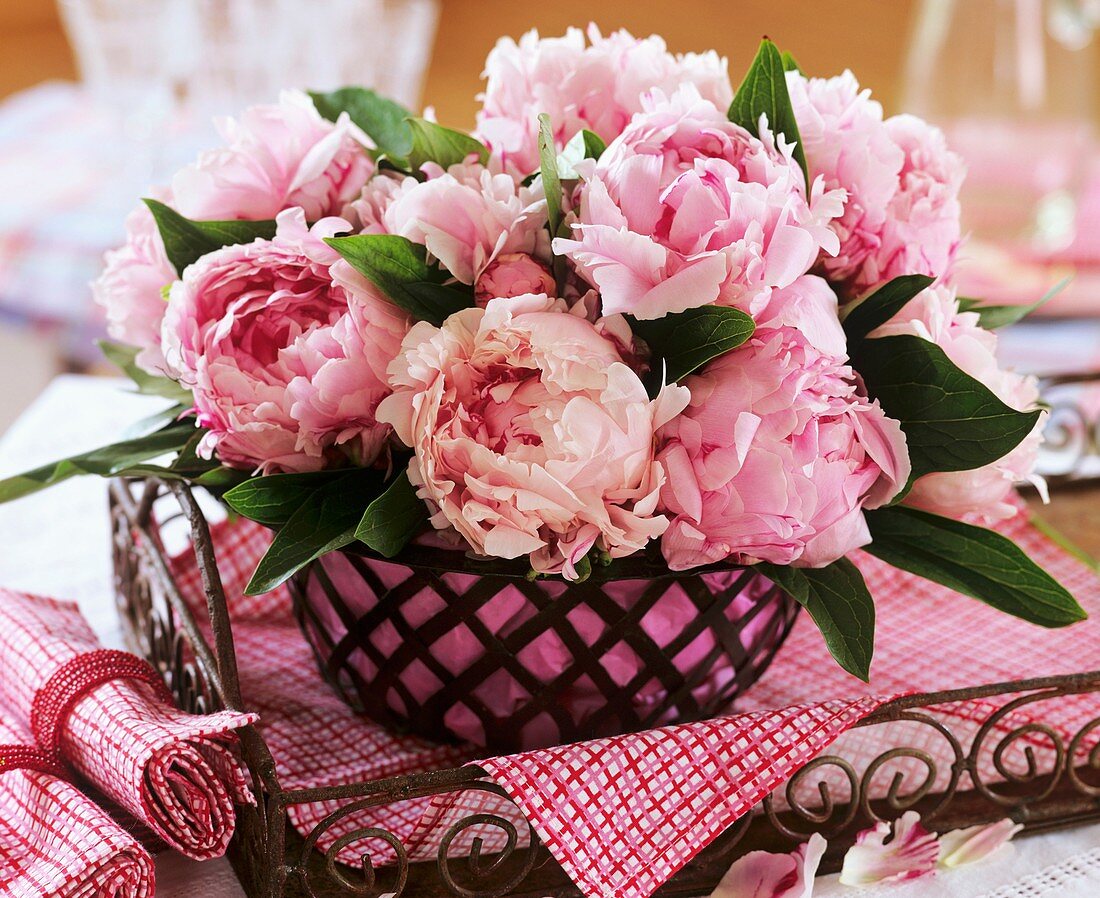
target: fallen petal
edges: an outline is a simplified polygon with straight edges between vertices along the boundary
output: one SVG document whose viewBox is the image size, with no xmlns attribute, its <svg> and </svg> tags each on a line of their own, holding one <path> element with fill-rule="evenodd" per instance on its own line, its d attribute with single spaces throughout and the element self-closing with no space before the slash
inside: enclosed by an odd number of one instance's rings
<svg viewBox="0 0 1100 898">
<path fill-rule="evenodd" d="M 791 854 L 774 854 L 762 851 L 751 852 L 734 862 L 712 894 L 710 898 L 811 898 L 815 875 L 826 846 L 826 839 L 816 833 Z"/>
<path fill-rule="evenodd" d="M 934 834 L 928 832 L 920 822 L 919 814 L 910 810 L 894 822 L 890 841 L 886 841 L 891 832 L 891 826 L 883 821 L 858 834 L 856 843 L 845 856 L 839 882 L 846 885 L 867 885 L 881 882 L 900 881 L 919 877 L 933 872 L 940 852 L 939 842 Z"/>
<path fill-rule="evenodd" d="M 948 832 L 940 837 L 940 866 L 951 868 L 982 860 L 1000 848 L 1022 829 L 1022 825 L 1014 823 L 1011 819 L 1007 818 L 992 824 L 974 826 Z"/>
</svg>

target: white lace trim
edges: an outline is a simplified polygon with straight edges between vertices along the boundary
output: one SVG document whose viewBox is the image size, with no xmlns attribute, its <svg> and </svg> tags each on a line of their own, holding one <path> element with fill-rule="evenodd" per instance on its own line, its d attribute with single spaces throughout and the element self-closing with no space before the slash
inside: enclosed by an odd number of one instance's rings
<svg viewBox="0 0 1100 898">
<path fill-rule="evenodd" d="M 1009 884 L 983 894 L 980 898 L 1049 898 L 1069 898 L 1073 896 L 1091 896 L 1100 894 L 1100 848 L 1095 848 Z M 1086 885 L 1087 891 L 1079 888 Z"/>
</svg>

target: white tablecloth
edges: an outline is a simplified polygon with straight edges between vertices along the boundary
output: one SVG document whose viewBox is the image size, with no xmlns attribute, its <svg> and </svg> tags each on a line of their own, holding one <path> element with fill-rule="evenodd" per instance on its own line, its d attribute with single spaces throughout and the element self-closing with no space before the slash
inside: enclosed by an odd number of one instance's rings
<svg viewBox="0 0 1100 898">
<path fill-rule="evenodd" d="M 76 600 L 105 644 L 115 646 L 121 642 L 112 599 L 105 483 L 85 477 L 0 508 L 0 584 L 12 588 Z M 834 877 L 824 877 L 817 882 L 815 898 L 890 896 L 903 898 L 1096 898 L 1100 895 L 1100 824 L 1054 834 L 1023 838 L 985 862 L 910 883 L 863 890 L 841 887 Z M 63 375 L 54 382 L 0 440 L 0 476 L 14 473 L 115 440 L 125 425 L 163 406 L 163 401 L 126 393 L 117 381 Z M 224 859 L 202 864 L 165 854 L 157 858 L 159 898 L 240 898 L 243 894 Z"/>
</svg>

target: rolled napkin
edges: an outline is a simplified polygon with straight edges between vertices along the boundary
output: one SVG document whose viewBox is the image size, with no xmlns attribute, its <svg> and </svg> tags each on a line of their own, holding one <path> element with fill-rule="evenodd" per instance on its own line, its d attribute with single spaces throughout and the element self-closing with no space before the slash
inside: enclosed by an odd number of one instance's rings
<svg viewBox="0 0 1100 898">
<path fill-rule="evenodd" d="M 235 739 L 233 729 L 256 721 L 255 715 L 226 711 L 196 717 L 176 709 L 152 668 L 133 655 L 103 649 L 74 604 L 0 589 L 0 701 L 10 708 L 20 724 L 31 729 L 39 746 L 56 754 L 176 850 L 198 860 L 222 856 L 232 836 L 235 823 L 235 804 L 254 801 L 245 773 L 231 749 Z"/>
<path fill-rule="evenodd" d="M 154 894 L 154 865 L 148 853 L 135 838 L 123 830 L 110 816 L 63 778 L 63 771 L 49 752 L 30 747 L 34 736 L 5 711 L 0 714 L 0 898 L 145 898 Z"/>
</svg>

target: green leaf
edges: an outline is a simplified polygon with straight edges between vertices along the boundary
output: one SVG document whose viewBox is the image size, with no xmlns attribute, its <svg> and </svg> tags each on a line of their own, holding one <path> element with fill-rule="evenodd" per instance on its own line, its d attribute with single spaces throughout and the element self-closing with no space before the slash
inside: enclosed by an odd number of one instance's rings
<svg viewBox="0 0 1100 898">
<path fill-rule="evenodd" d="M 226 470 L 218 460 L 201 458 L 197 453 L 197 449 L 207 432 L 205 428 L 196 428 L 191 420 L 190 436 L 178 450 L 175 458 L 165 466 L 144 462 L 135 463 L 113 471 L 111 476 L 134 477 L 158 477 L 165 480 L 175 480 L 197 482 L 205 478 L 204 482 L 210 482 L 216 479 L 215 471 Z M 235 474 L 247 476 L 244 472 L 234 472 Z"/>
<path fill-rule="evenodd" d="M 843 558 L 823 568 L 800 568 L 763 564 L 755 565 L 761 572 L 805 608 L 822 633 L 828 650 L 841 667 L 864 681 L 868 681 L 874 647 L 875 609 L 871 595 L 858 568 L 849 559 Z"/>
<path fill-rule="evenodd" d="M 583 129 L 578 133 L 583 137 L 584 157 L 598 160 L 606 150 L 606 142 L 597 134 L 587 129 Z"/>
<path fill-rule="evenodd" d="M 755 329 L 753 318 L 738 309 L 712 305 L 687 310 L 653 320 L 640 320 L 627 316 L 632 330 L 648 344 L 655 357 L 652 368 L 656 376 L 666 382 L 678 382 L 711 360 L 741 345 L 751 337 Z M 663 359 L 663 373 L 659 359 Z"/>
<path fill-rule="evenodd" d="M 956 367 L 940 347 L 917 336 L 903 335 L 863 340 L 853 351 L 853 365 L 863 378 L 871 398 L 878 399 L 887 415 L 899 421 L 906 436 L 914 479 L 931 472 L 972 470 L 999 460 L 1015 448 L 1034 428 L 1042 410 L 1018 411 L 1005 404 L 988 388 Z"/>
<path fill-rule="evenodd" d="M 348 545 L 355 540 L 355 531 L 364 511 L 379 490 L 379 472 L 369 469 L 356 469 L 332 480 L 311 492 L 280 528 L 267 552 L 260 561 L 245 591 L 247 595 L 258 595 L 274 589 L 311 562 L 322 555 Z"/>
<path fill-rule="evenodd" d="M 1062 627 L 1084 619 L 1087 615 L 1070 593 L 1028 557 L 1015 543 L 996 532 L 918 510 L 899 506 L 865 512 L 873 539 L 867 551 L 893 566 L 930 580 L 982 601 L 1001 611 L 1045 627 Z"/>
<path fill-rule="evenodd" d="M 417 496 L 415 488 L 409 482 L 407 472 L 403 471 L 389 486 L 383 494 L 371 502 L 363 514 L 355 532 L 355 538 L 385 557 L 390 558 L 398 554 L 420 530 L 430 515 L 424 501 Z"/>
<path fill-rule="evenodd" d="M 802 73 L 801 69 L 793 55 L 786 51 L 783 51 L 781 55 L 783 66 L 785 72 L 796 71 Z"/>
<path fill-rule="evenodd" d="M 110 475 L 121 477 L 157 477 L 164 480 L 184 481 L 205 486 L 213 492 L 218 493 L 248 479 L 250 475 L 247 471 L 226 467 L 216 458 L 203 458 L 198 455 L 198 448 L 208 431 L 204 428 L 197 428 L 191 419 L 190 435 L 176 453 L 176 457 L 167 464 L 156 464 L 149 462 L 138 462 L 113 470 Z"/>
<path fill-rule="evenodd" d="M 468 291 L 442 284 L 447 274 L 427 264 L 427 253 L 424 246 L 397 235 L 357 235 L 345 237 L 326 238 L 326 242 L 356 269 L 373 283 L 393 302 L 419 320 L 428 321 L 438 326 L 451 314 L 474 305 L 472 294 Z"/>
<path fill-rule="evenodd" d="M 912 299 L 933 283 L 934 278 L 923 275 L 905 275 L 894 278 L 854 305 L 850 307 L 843 320 L 843 326 L 850 344 L 860 340 L 891 319 Z"/>
<path fill-rule="evenodd" d="M 149 435 L 113 444 L 51 463 L 42 467 L 0 480 L 0 503 L 12 501 L 73 477 L 85 474 L 104 476 L 115 476 L 140 463 L 181 449 L 195 432 L 194 421 L 184 421 Z"/>
<path fill-rule="evenodd" d="M 167 257 L 180 276 L 185 268 L 202 256 L 228 245 L 250 243 L 258 238 L 270 239 L 274 236 L 276 225 L 273 220 L 259 221 L 194 221 L 184 217 L 166 205 L 156 200 L 146 198 L 144 202 L 152 212 L 164 244 Z"/>
<path fill-rule="evenodd" d="M 407 118 L 406 123 L 410 131 L 410 148 L 404 158 L 410 171 L 417 172 L 427 162 L 434 162 L 445 169 L 452 165 L 463 162 L 472 154 L 476 154 L 480 162 L 487 163 L 489 155 L 488 148 L 470 135 L 418 118 Z"/>
<path fill-rule="evenodd" d="M 183 405 L 175 404 L 143 418 L 128 426 L 122 433 L 123 439 L 134 439 L 152 434 L 174 424 L 184 415 L 188 413 L 189 408 Z"/>
<path fill-rule="evenodd" d="M 585 159 L 598 160 L 606 149 L 606 145 L 599 135 L 586 129 L 581 129 L 567 143 L 560 154 L 556 158 L 556 167 L 559 180 L 566 180 L 577 179 L 579 175 L 576 169 L 577 164 Z M 540 131 L 540 151 L 542 145 Z"/>
<path fill-rule="evenodd" d="M 541 177 L 547 205 L 547 214 L 551 236 L 557 236 L 561 225 L 562 189 L 558 171 L 556 145 L 550 120 L 548 114 L 539 114 L 538 119 L 540 127 L 538 141 Z"/>
<path fill-rule="evenodd" d="M 349 117 L 375 144 L 380 151 L 393 159 L 404 159 L 411 149 L 412 135 L 406 120 L 414 115 L 405 107 L 366 88 L 360 87 L 346 87 L 328 93 L 313 92 L 309 93 L 318 111 L 326 119 L 335 122 L 342 112 L 347 112 Z"/>
<path fill-rule="evenodd" d="M 266 525 L 278 526 L 286 523 L 295 511 L 319 488 L 341 474 L 330 471 L 306 473 L 278 474 L 251 478 L 226 492 L 223 499 L 232 509 L 242 516 Z"/>
<path fill-rule="evenodd" d="M 111 476 L 143 478 L 155 477 L 168 481 L 177 481 L 198 482 L 211 471 L 222 470 L 216 461 L 213 466 L 201 472 L 194 472 L 179 470 L 170 465 L 159 465 L 142 463 L 122 468 L 114 472 Z"/>
<path fill-rule="evenodd" d="M 250 475 L 247 471 L 220 466 L 211 469 L 191 478 L 191 482 L 205 487 L 216 494 L 240 484 L 248 479 Z"/>
<path fill-rule="evenodd" d="M 106 358 L 130 378 L 136 386 L 138 393 L 159 396 L 187 406 L 191 405 L 193 400 L 190 391 L 175 381 L 168 378 L 152 375 L 140 368 L 136 362 L 136 357 L 140 351 L 137 347 L 133 347 L 100 339 L 98 346 Z"/>
<path fill-rule="evenodd" d="M 807 163 L 786 83 L 784 60 L 775 45 L 769 39 L 764 39 L 730 107 L 728 116 L 731 121 L 743 127 L 755 136 L 759 137 L 760 115 L 766 115 L 769 126 L 776 135 L 783 134 L 794 146 L 794 157 L 805 174 L 807 191 L 811 188 Z"/>
<path fill-rule="evenodd" d="M 1007 306 L 1003 305 L 983 306 L 978 300 L 959 298 L 960 311 L 974 311 L 979 315 L 982 327 L 992 330 L 1016 323 L 1038 310 L 1066 288 L 1073 278 L 1067 276 L 1044 294 L 1039 300 L 1032 304 Z"/>
</svg>

